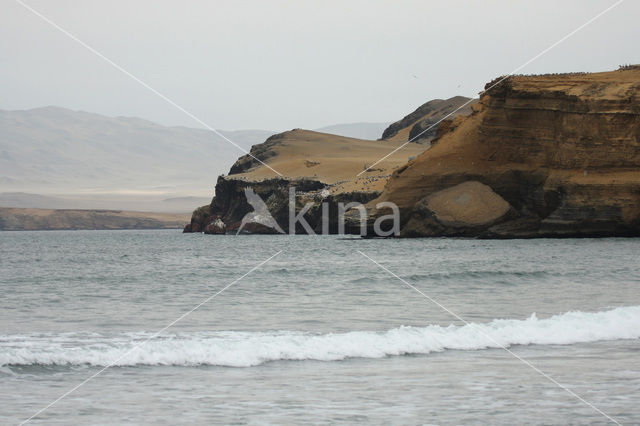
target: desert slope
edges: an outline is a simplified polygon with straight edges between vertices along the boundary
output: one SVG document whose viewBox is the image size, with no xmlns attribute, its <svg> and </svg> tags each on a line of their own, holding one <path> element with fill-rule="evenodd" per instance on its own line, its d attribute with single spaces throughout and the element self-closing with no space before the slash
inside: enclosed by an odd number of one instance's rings
<svg viewBox="0 0 640 426">
<path fill-rule="evenodd" d="M 482 96 L 472 115 L 443 122 L 437 139 L 431 149 L 395 172 L 377 201 L 393 201 L 401 207 L 403 223 L 402 234 L 406 236 L 478 236 L 501 238 L 511 237 L 640 235 L 640 67 L 636 66 L 610 72 L 510 77 Z"/>
<path fill-rule="evenodd" d="M 393 170 L 424 151 L 427 147 L 417 144 L 410 144 L 380 162 L 372 169 L 357 177 L 358 174 L 402 144 L 395 142 L 358 139 L 300 129 L 295 129 L 269 137 L 263 144 L 252 147 L 251 154 L 282 174 L 284 178 L 293 180 L 307 178 L 317 180 L 330 185 L 332 192 L 341 192 L 357 190 L 381 190 Z M 276 177 L 275 172 L 248 155 L 244 155 L 231 168 L 229 178 L 257 181 Z M 384 180 L 377 176 L 385 176 Z"/>
</svg>

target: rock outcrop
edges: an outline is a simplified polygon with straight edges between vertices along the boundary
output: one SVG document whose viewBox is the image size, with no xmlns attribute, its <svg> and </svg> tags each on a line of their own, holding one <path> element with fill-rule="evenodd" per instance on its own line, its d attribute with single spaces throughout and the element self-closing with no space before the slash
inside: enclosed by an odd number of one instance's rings
<svg viewBox="0 0 640 426">
<path fill-rule="evenodd" d="M 439 124 L 435 124 L 450 114 L 452 118 L 461 115 L 466 116 L 472 112 L 472 106 L 476 101 L 466 97 L 460 96 L 456 96 L 445 100 L 435 99 L 427 102 L 419 107 L 414 111 L 401 119 L 393 123 L 385 129 L 380 140 L 392 140 L 405 142 L 409 140 L 419 143 L 427 144 L 435 138 L 438 130 Z"/>
<path fill-rule="evenodd" d="M 597 236 L 640 236 L 640 66 L 632 66 L 612 72 L 509 77 L 482 95 L 471 116 L 443 121 L 431 148 L 393 173 L 380 197 L 369 204 L 371 222 L 378 214 L 373 206 L 380 201 L 394 202 L 401 208 L 402 236 L 459 236 L 487 238 Z M 496 78 L 486 89 L 500 80 Z"/>
<path fill-rule="evenodd" d="M 216 234 L 255 233 L 264 234 L 289 233 L 290 189 L 295 189 L 296 212 L 301 211 L 308 203 L 312 206 L 303 215 L 313 233 L 339 233 L 338 218 L 340 202 L 346 205 L 351 202 L 366 203 L 379 196 L 388 178 L 393 171 L 429 147 L 413 143 L 366 171 L 368 166 L 389 153 L 390 149 L 400 146 L 401 142 L 363 140 L 298 129 L 271 136 L 262 144 L 253 146 L 249 155 L 241 156 L 232 167 L 228 176 L 220 176 L 215 187 L 215 196 L 210 205 L 200 207 L 193 212 L 191 222 L 185 226 L 184 232 L 202 232 Z M 295 232 L 303 234 L 310 232 L 297 221 Z M 328 217 L 327 224 L 323 224 L 322 216 Z M 278 177 L 274 169 L 283 175 Z"/>
<path fill-rule="evenodd" d="M 210 206 L 203 206 L 195 211 L 191 223 L 185 228 L 185 232 L 203 232 L 209 234 L 234 234 L 238 233 L 259 234 L 268 234 L 289 233 L 289 188 L 295 188 L 295 198 L 296 212 L 300 212 L 307 204 L 312 204 L 311 208 L 305 212 L 304 217 L 314 233 L 320 234 L 324 233 L 322 219 L 322 204 L 326 203 L 329 222 L 328 233 L 338 233 L 338 207 L 341 202 L 345 204 L 356 201 L 365 204 L 380 194 L 380 192 L 350 192 L 330 193 L 328 185 L 318 180 L 273 178 L 260 181 L 249 181 L 221 176 L 216 185 L 216 194 Z M 270 226 L 259 220 L 253 220 L 243 223 L 245 216 L 259 210 L 245 196 L 245 188 L 250 188 L 265 203 L 268 213 L 276 222 L 277 226 Z M 298 222 L 294 233 L 307 234 L 307 230 Z M 209 214 L 201 214 L 206 210 Z"/>
</svg>

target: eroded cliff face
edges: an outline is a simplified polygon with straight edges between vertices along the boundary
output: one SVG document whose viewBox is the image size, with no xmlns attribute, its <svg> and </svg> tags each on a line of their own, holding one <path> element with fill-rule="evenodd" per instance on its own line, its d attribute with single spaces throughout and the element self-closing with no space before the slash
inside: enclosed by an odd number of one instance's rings
<svg viewBox="0 0 640 426">
<path fill-rule="evenodd" d="M 388 154 L 390 149 L 401 146 L 402 142 L 363 140 L 298 129 L 271 136 L 265 143 L 253 146 L 250 155 L 241 156 L 231 168 L 229 176 L 219 176 L 215 190 L 215 196 L 210 205 L 201 207 L 194 211 L 191 222 L 185 227 L 184 232 L 202 232 L 214 234 L 235 233 L 239 231 L 250 233 L 289 233 L 290 188 L 295 189 L 296 214 L 309 204 L 313 206 L 304 212 L 304 219 L 314 233 L 337 233 L 339 229 L 338 216 L 339 203 L 366 203 L 380 195 L 386 181 L 393 171 L 407 162 L 410 156 L 415 157 L 429 147 L 418 144 L 410 144 L 371 169 L 365 171 L 368 165 Z M 298 220 L 295 233 L 309 233 Z M 261 202 L 269 212 L 260 213 Z M 328 228 L 323 227 L 323 217 L 327 218 Z M 271 216 L 276 221 L 269 224 L 269 218 L 260 216 Z M 256 206 L 251 204 L 249 198 L 253 195 Z M 360 233 L 359 223 L 354 232 Z M 277 176 L 274 170 L 280 172 L 283 176 Z"/>
<path fill-rule="evenodd" d="M 375 202 L 392 201 L 401 208 L 402 236 L 475 236 L 495 238 L 555 236 L 640 236 L 640 65 L 611 72 L 588 74 L 569 74 L 510 77 L 484 94 L 470 117 L 460 117 L 441 123 L 438 136 L 430 149 L 393 173 L 380 197 L 370 203 L 371 220 L 376 219 Z"/>
<path fill-rule="evenodd" d="M 376 191 L 355 191 L 335 193 L 329 191 L 330 186 L 320 181 L 311 179 L 296 179 L 276 178 L 259 181 L 246 181 L 232 176 L 226 177 L 220 176 L 216 186 L 216 195 L 210 205 L 204 206 L 194 211 L 191 222 L 185 228 L 184 232 L 203 232 L 209 234 L 235 234 L 239 232 L 254 234 L 273 234 L 284 233 L 309 234 L 300 221 L 296 221 L 294 230 L 289 226 L 290 210 L 290 188 L 295 190 L 295 198 L 296 213 L 301 212 L 309 203 L 312 207 L 304 212 L 304 220 L 316 234 L 338 233 L 338 221 L 339 203 L 346 205 L 351 202 L 366 203 L 377 197 L 381 193 Z M 266 221 L 254 220 L 243 223 L 245 216 L 253 212 L 261 213 L 251 202 L 244 191 L 248 188 L 265 203 L 269 215 L 275 220 L 279 227 L 265 225 Z M 323 229 L 323 204 L 326 205 L 327 228 Z"/>
</svg>

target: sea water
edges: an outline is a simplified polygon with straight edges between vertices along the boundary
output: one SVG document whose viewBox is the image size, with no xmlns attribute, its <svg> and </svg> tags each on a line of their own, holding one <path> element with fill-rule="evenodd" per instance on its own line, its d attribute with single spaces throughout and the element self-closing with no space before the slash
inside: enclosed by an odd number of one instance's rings
<svg viewBox="0 0 640 426">
<path fill-rule="evenodd" d="M 640 423 L 640 239 L 552 239 L 492 241 L 456 239 L 364 240 L 334 236 L 213 236 L 166 231 L 5 232 L 0 234 L 0 414 L 2 424 L 21 423 L 93 375 L 99 373 L 30 421 L 45 424 L 371 423 L 376 424 L 572 424 L 620 422 Z"/>
</svg>

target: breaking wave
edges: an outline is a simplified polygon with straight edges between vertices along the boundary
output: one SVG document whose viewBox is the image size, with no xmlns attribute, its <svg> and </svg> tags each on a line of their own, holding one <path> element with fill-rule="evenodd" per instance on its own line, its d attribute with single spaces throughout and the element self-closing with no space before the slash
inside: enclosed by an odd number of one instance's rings
<svg viewBox="0 0 640 426">
<path fill-rule="evenodd" d="M 562 345 L 609 340 L 640 338 L 640 306 L 630 306 L 599 312 L 586 312 L 574 311 L 539 320 L 534 313 L 525 320 L 497 319 L 490 322 L 458 326 L 400 327 L 383 332 L 357 331 L 341 333 L 317 334 L 287 331 L 275 332 L 189 332 L 163 335 L 135 348 L 153 333 L 123 333 L 112 335 L 93 333 L 52 333 L 0 335 L 0 366 L 17 365 L 82 365 L 107 366 L 117 359 L 116 366 L 159 365 L 187 366 L 208 365 L 246 367 L 279 360 L 308 360 L 335 361 L 350 358 L 376 358 L 412 354 L 426 354 L 451 350 L 478 350 L 519 345 Z"/>
</svg>

